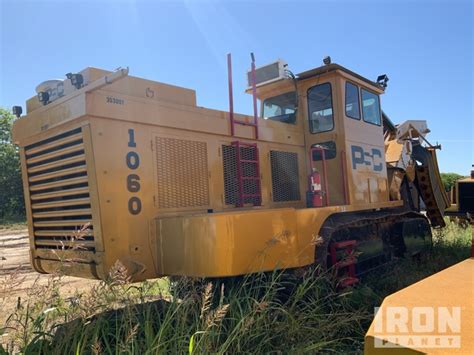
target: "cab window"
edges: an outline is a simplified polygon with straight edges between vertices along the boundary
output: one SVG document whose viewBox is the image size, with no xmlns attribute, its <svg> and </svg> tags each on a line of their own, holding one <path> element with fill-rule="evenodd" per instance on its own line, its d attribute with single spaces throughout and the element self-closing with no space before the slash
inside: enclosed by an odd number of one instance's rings
<svg viewBox="0 0 474 355">
<path fill-rule="evenodd" d="M 316 143 L 318 144 L 313 144 L 312 147 L 316 147 L 323 148 L 324 150 L 324 156 L 325 160 L 327 160 L 334 159 L 337 155 L 336 142 L 334 141 L 326 141 L 328 142 Z M 316 150 L 312 151 L 312 157 L 313 161 L 321 161 L 322 159 L 322 152 L 319 150 Z"/>
<path fill-rule="evenodd" d="M 263 105 L 263 118 L 291 124 L 296 124 L 296 117 L 297 97 L 296 92 L 293 91 L 273 97 L 264 100 Z"/>
<path fill-rule="evenodd" d="M 379 125 L 381 124 L 381 119 L 379 99 L 378 95 L 368 91 L 364 89 L 361 89 L 362 105 L 362 109 L 363 117 L 364 121 L 372 124 Z"/>
<path fill-rule="evenodd" d="M 317 133 L 331 131 L 334 127 L 332 100 L 332 92 L 330 83 L 325 83 L 323 84 L 317 85 L 309 89 L 307 94 L 308 100 L 309 120 L 311 133 Z"/>
<path fill-rule="evenodd" d="M 360 114 L 359 95 L 359 91 L 357 86 L 349 82 L 346 82 L 345 91 L 345 110 L 346 116 L 355 119 L 360 120 Z"/>
</svg>

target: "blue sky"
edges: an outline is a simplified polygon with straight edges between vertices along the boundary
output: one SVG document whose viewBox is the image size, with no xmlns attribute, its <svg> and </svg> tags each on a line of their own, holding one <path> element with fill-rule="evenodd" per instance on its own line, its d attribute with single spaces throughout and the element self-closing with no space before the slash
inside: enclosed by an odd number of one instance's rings
<svg viewBox="0 0 474 355">
<path fill-rule="evenodd" d="M 371 79 L 385 72 L 390 78 L 388 89 L 382 99 L 382 107 L 395 123 L 410 119 L 427 119 L 432 132 L 428 137 L 434 143 L 440 143 L 443 149 L 438 153 L 441 171 L 467 174 L 474 162 L 473 85 L 473 2 L 469 0 L 421 1 L 245 1 L 44 1 L 0 0 L 1 61 L 0 76 L 0 106 L 24 105 L 25 100 L 34 94 L 35 85 L 47 79 L 60 78 L 66 73 L 77 71 L 89 66 L 111 69 L 129 65 L 131 75 L 196 89 L 199 106 L 226 110 L 228 106 L 226 70 L 226 53 L 233 53 L 235 104 L 237 112 L 252 113 L 251 97 L 243 93 L 246 71 L 249 66 L 249 52 L 255 52 L 257 63 L 266 64 L 278 58 L 286 59 L 291 70 L 297 73 L 320 65 L 323 57 L 329 54 L 333 60 Z"/>
</svg>

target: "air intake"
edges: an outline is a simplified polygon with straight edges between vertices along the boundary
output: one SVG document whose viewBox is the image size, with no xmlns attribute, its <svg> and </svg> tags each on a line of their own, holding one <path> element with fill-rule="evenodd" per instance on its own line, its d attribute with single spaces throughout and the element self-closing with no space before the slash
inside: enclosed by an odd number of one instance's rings
<svg viewBox="0 0 474 355">
<path fill-rule="evenodd" d="M 301 198 L 300 194 L 299 181 L 298 154 L 293 152 L 270 151 L 270 156 L 272 176 L 272 191 L 273 201 L 276 202 L 299 201 Z"/>
<path fill-rule="evenodd" d="M 78 128 L 25 147 L 25 155 L 31 206 L 31 214 L 33 221 L 34 244 L 36 249 L 60 249 L 65 250 L 79 248 L 85 251 L 95 251 L 95 247 L 89 186 L 82 129 Z M 73 240 L 72 236 L 87 224 L 88 232 L 78 241 Z"/>
</svg>

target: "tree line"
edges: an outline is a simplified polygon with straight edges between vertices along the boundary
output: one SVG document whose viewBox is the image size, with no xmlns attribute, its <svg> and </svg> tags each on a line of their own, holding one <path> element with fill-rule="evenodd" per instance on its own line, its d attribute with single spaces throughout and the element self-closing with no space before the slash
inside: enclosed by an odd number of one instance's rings
<svg viewBox="0 0 474 355">
<path fill-rule="evenodd" d="M 25 221 L 25 208 L 23 194 L 23 189 L 21 176 L 19 152 L 18 147 L 13 144 L 12 139 L 12 125 L 15 117 L 7 110 L 0 108 L 0 221 Z"/>
</svg>

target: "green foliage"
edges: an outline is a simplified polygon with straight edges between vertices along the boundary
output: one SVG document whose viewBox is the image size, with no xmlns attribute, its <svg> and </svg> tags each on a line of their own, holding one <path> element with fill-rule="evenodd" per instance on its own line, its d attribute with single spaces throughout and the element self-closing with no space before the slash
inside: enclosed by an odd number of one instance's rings
<svg viewBox="0 0 474 355">
<path fill-rule="evenodd" d="M 11 113 L 4 109 L 0 109 L 0 220 L 23 220 L 25 217 L 25 210 L 19 157 L 18 148 L 13 144 L 12 139 L 11 130 L 14 117 Z"/>
<path fill-rule="evenodd" d="M 465 177 L 456 173 L 441 173 L 441 179 L 444 185 L 445 189 L 445 191 L 450 191 L 455 184 L 456 181 Z"/>
</svg>

